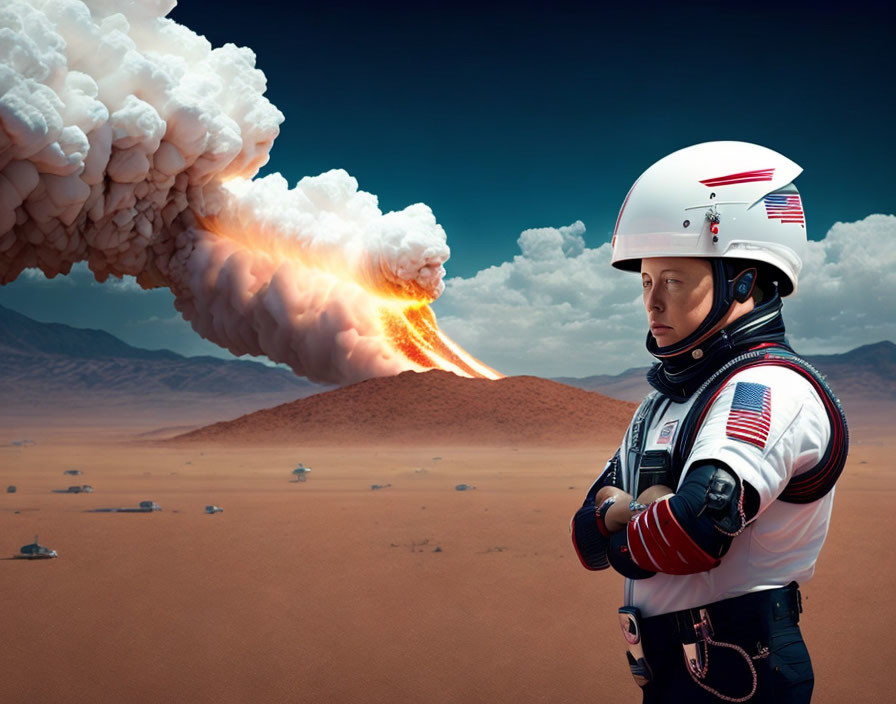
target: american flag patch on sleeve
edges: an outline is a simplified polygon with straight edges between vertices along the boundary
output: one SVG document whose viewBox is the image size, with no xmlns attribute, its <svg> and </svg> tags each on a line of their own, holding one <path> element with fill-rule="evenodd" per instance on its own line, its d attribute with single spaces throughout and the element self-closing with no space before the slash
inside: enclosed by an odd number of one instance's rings
<svg viewBox="0 0 896 704">
<path fill-rule="evenodd" d="M 771 420 L 771 389 L 765 385 L 749 382 L 737 382 L 726 426 L 726 435 L 731 438 L 754 445 L 763 450 L 769 434 Z"/>
</svg>

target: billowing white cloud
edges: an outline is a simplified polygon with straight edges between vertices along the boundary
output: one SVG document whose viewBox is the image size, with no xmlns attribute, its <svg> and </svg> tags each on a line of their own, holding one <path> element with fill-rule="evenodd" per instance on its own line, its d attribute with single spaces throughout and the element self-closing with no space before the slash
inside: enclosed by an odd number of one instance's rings
<svg viewBox="0 0 896 704">
<path fill-rule="evenodd" d="M 611 250 L 609 242 L 597 248 L 586 248 L 584 240 L 585 226 L 578 221 L 566 227 L 529 229 L 523 232 L 518 241 L 522 253 L 509 262 L 482 270 L 470 278 L 452 278 L 447 281 L 445 294 L 433 307 L 444 330 L 472 353 L 506 374 L 535 374 L 543 376 L 565 376 L 615 372 L 649 363 L 650 359 L 643 346 L 646 329 L 638 276 L 610 267 Z"/>
<path fill-rule="evenodd" d="M 250 49 L 228 44 L 214 49 L 206 38 L 166 17 L 175 0 L 4 0 L 0 9 L 0 286 L 39 270 L 52 279 L 86 265 L 98 283 L 117 276 L 116 291 L 170 288 L 176 308 L 198 334 L 237 355 L 265 355 L 312 379 L 342 383 L 432 366 L 443 360 L 434 349 L 410 351 L 410 324 L 400 311 L 435 298 L 443 291 L 444 263 L 450 254 L 445 234 L 427 205 L 417 203 L 395 212 L 381 212 L 376 196 L 359 189 L 358 181 L 339 168 L 304 178 L 293 188 L 278 174 L 252 180 L 265 163 L 284 116 L 264 95 L 267 81 Z"/>
<path fill-rule="evenodd" d="M 433 306 L 442 328 L 467 349 L 505 374 L 534 374 L 542 376 L 580 376 L 618 372 L 653 362 L 643 346 L 647 330 L 638 276 L 612 269 L 610 243 L 591 249 L 584 245 L 585 226 L 579 221 L 565 227 L 524 230 L 518 241 L 522 253 L 510 261 L 480 271 L 471 278 L 449 278 L 444 296 Z M 840 352 L 884 339 L 896 339 L 896 316 L 891 310 L 896 291 L 896 236 L 896 215 L 871 215 L 859 222 L 835 224 L 822 241 L 810 242 L 797 296 L 786 300 L 784 313 L 790 339 L 798 351 L 809 354 Z"/>
<path fill-rule="evenodd" d="M 896 215 L 873 214 L 859 221 L 849 223 L 837 222 L 828 232 L 823 240 L 811 242 L 799 283 L 799 294 L 785 302 L 785 318 L 792 343 L 800 352 L 812 354 L 841 352 L 866 344 L 885 340 L 896 340 L 896 314 L 893 309 L 896 286 Z"/>
</svg>

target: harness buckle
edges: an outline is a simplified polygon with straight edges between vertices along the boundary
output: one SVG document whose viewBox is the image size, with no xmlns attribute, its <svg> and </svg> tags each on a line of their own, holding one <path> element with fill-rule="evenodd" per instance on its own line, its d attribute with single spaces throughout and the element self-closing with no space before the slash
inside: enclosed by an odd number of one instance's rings
<svg viewBox="0 0 896 704">
<path fill-rule="evenodd" d="M 685 661 L 689 670 L 693 676 L 701 680 L 705 678 L 709 670 L 708 657 L 708 643 L 712 641 L 713 629 L 709 615 L 705 607 L 696 611 L 690 610 L 689 613 L 695 639 L 691 642 L 682 643 Z"/>
<path fill-rule="evenodd" d="M 641 618 L 640 610 L 636 607 L 624 606 L 619 609 L 619 616 L 620 624 L 627 646 L 626 656 L 633 678 L 638 686 L 643 688 L 653 680 L 653 672 L 646 660 L 641 639 L 642 635 Z"/>
</svg>

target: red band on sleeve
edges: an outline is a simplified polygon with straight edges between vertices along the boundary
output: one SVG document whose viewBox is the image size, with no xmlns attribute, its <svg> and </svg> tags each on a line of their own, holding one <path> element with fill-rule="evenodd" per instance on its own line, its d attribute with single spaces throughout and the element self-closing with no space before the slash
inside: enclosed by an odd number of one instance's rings
<svg viewBox="0 0 896 704">
<path fill-rule="evenodd" d="M 652 503 L 650 507 L 632 520 L 627 527 L 627 534 L 629 549 L 634 562 L 643 569 L 671 574 L 692 574 L 712 569 L 720 564 L 720 560 L 711 556 L 698 546 L 677 521 L 669 505 L 670 499 L 666 498 Z"/>
</svg>

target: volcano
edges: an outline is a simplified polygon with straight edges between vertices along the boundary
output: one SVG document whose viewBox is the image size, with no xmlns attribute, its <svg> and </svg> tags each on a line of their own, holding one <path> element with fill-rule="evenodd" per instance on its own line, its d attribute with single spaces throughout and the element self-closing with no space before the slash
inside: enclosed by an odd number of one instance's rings
<svg viewBox="0 0 896 704">
<path fill-rule="evenodd" d="M 632 416 L 636 405 L 533 376 L 510 377 L 494 380 L 464 378 L 448 372 L 433 370 L 425 372 L 405 372 L 396 376 L 376 378 L 221 422 L 172 438 L 169 442 L 198 442 L 252 444 L 296 444 L 317 445 L 350 444 L 552 445 L 563 446 L 613 443 L 620 438 Z"/>
</svg>

